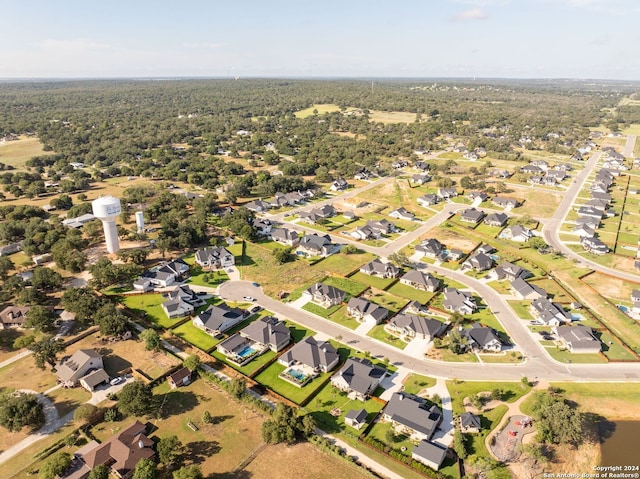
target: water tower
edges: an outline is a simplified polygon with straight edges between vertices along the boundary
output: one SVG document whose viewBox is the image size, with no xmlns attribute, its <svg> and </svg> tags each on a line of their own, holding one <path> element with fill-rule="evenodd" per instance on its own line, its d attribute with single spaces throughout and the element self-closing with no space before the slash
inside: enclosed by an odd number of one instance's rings
<svg viewBox="0 0 640 479">
<path fill-rule="evenodd" d="M 92 201 L 92 208 L 94 216 L 102 221 L 105 236 L 106 248 L 109 253 L 117 253 L 119 250 L 119 243 L 116 224 L 116 218 L 121 214 L 121 207 L 120 200 L 112 196 L 104 196 Z"/>
<path fill-rule="evenodd" d="M 135 213 L 136 224 L 138 233 L 142 233 L 144 230 L 144 216 L 142 211 L 139 211 Z"/>
</svg>

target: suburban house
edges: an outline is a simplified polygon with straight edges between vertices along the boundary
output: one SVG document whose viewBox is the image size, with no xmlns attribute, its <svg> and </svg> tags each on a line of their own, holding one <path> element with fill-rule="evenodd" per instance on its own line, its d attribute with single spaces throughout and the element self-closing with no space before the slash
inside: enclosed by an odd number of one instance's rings
<svg viewBox="0 0 640 479">
<path fill-rule="evenodd" d="M 138 421 L 121 430 L 101 444 L 93 440 L 74 453 L 75 470 L 73 476 L 67 476 L 75 479 L 86 478 L 94 468 L 100 465 L 106 465 L 114 476 L 123 479 L 129 479 L 133 474 L 136 466 L 140 460 L 152 458 L 154 454 L 154 441 L 145 435 L 146 425 Z"/>
<path fill-rule="evenodd" d="M 609 252 L 609 247 L 597 237 L 593 236 L 594 237 L 582 237 L 581 240 L 582 247 L 587 251 L 598 255 L 605 254 Z"/>
<path fill-rule="evenodd" d="M 543 325 L 552 326 L 557 326 L 564 323 L 570 323 L 572 319 L 571 315 L 565 311 L 559 304 L 553 303 L 546 298 L 539 298 L 533 300 L 530 307 L 530 312 L 535 319 Z"/>
<path fill-rule="evenodd" d="M 462 265 L 464 269 L 472 269 L 479 272 L 489 270 L 493 266 L 493 262 L 492 258 L 488 255 L 483 253 L 477 253 L 465 260 Z"/>
<path fill-rule="evenodd" d="M 440 202 L 440 197 L 435 194 L 426 194 L 417 198 L 417 201 L 419 205 L 425 207 L 429 207 L 435 205 Z"/>
<path fill-rule="evenodd" d="M 185 279 L 189 276 L 189 265 L 182 260 L 178 259 L 167 263 L 155 269 L 145 272 L 140 279 L 141 280 L 150 282 L 153 286 L 166 287 L 171 285 L 177 281 L 181 281 Z"/>
<path fill-rule="evenodd" d="M 244 205 L 247 209 L 253 212 L 259 213 L 268 211 L 270 209 L 271 205 L 265 201 L 264 201 L 260 199 L 259 200 L 255 200 L 248 203 Z"/>
<path fill-rule="evenodd" d="M 407 210 L 403 207 L 391 211 L 388 215 L 388 216 L 393 218 L 395 219 L 399 219 L 409 221 L 413 221 L 416 219 L 415 215 Z"/>
<path fill-rule="evenodd" d="M 473 202 L 479 199 L 479 203 L 486 201 L 488 199 L 488 195 L 486 193 L 478 191 L 470 191 L 466 196 L 467 198 Z"/>
<path fill-rule="evenodd" d="M 576 219 L 576 225 L 579 226 L 585 226 L 589 228 L 594 230 L 600 227 L 600 219 L 590 217 L 582 216 L 581 216 Z"/>
<path fill-rule="evenodd" d="M 441 242 L 436 239 L 430 238 L 423 241 L 415 247 L 415 252 L 423 253 L 425 257 L 433 259 L 438 259 L 444 252 L 445 247 Z"/>
<path fill-rule="evenodd" d="M 474 224 L 478 224 L 486 215 L 482 210 L 478 210 L 475 208 L 471 208 L 464 210 L 460 213 L 460 217 L 461 221 Z"/>
<path fill-rule="evenodd" d="M 383 278 L 393 278 L 397 277 L 400 273 L 400 269 L 392 263 L 385 263 L 380 260 L 376 258 L 370 262 L 362 266 L 359 271 L 362 273 L 372 276 L 375 276 Z"/>
<path fill-rule="evenodd" d="M 380 236 L 380 232 L 372 228 L 367 225 L 357 227 L 357 228 L 349 234 L 353 239 L 359 240 L 378 239 Z"/>
<path fill-rule="evenodd" d="M 79 384 L 81 379 L 93 371 L 104 369 L 102 356 L 96 351 L 92 349 L 80 349 L 69 357 L 62 359 L 56 367 L 56 373 L 58 377 L 58 381 L 64 387 L 74 387 Z"/>
<path fill-rule="evenodd" d="M 320 219 L 324 219 L 332 217 L 337 215 L 336 209 L 331 205 L 323 205 L 322 207 L 313 209 L 308 212 L 303 211 L 299 212 L 299 216 L 301 220 L 306 222 L 310 224 L 314 224 Z"/>
<path fill-rule="evenodd" d="M 345 424 L 358 430 L 359 430 L 366 425 L 366 421 L 368 414 L 364 408 L 359 410 L 350 410 L 345 416 Z"/>
<path fill-rule="evenodd" d="M 26 321 L 27 314 L 31 308 L 28 306 L 8 306 L 0 312 L 0 323 L 1 329 L 18 328 L 22 327 Z"/>
<path fill-rule="evenodd" d="M 490 274 L 490 276 L 495 278 L 500 281 L 505 280 L 513 281 L 517 278 L 525 279 L 532 276 L 532 273 L 526 269 L 509 262 L 503 262 L 500 266 L 496 267 Z"/>
<path fill-rule="evenodd" d="M 303 295 L 311 301 L 320 305 L 325 308 L 329 308 L 337 305 L 341 303 L 345 300 L 346 296 L 345 292 L 333 286 L 321 283 L 316 283 L 302 293 Z"/>
<path fill-rule="evenodd" d="M 294 247 L 299 244 L 299 237 L 296 231 L 283 228 L 279 228 L 271 230 L 271 236 L 272 240 L 276 242 L 287 246 Z"/>
<path fill-rule="evenodd" d="M 640 310 L 640 290 L 636 289 L 633 289 L 631 295 L 631 300 L 633 303 L 632 311 L 637 314 Z"/>
<path fill-rule="evenodd" d="M 223 269 L 234 266 L 235 262 L 235 257 L 225 247 L 211 247 L 198 250 L 195 254 L 195 263 L 201 266 L 202 268 L 210 270 L 216 270 Z"/>
<path fill-rule="evenodd" d="M 533 232 L 529 229 L 521 225 L 513 225 L 504 229 L 500 234 L 500 238 L 509 240 L 517 242 L 526 242 L 533 236 Z"/>
<path fill-rule="evenodd" d="M 365 323 L 373 324 L 373 325 L 382 323 L 388 316 L 389 312 L 386 308 L 382 307 L 363 298 L 352 297 L 347 304 L 347 314 L 353 317 L 360 322 Z"/>
<path fill-rule="evenodd" d="M 525 300 L 531 300 L 541 298 L 547 298 L 547 293 L 544 289 L 537 286 L 526 281 L 521 277 L 517 277 L 516 279 L 512 280 L 510 284 L 513 294 L 520 299 Z"/>
<path fill-rule="evenodd" d="M 210 305 L 208 309 L 196 316 L 193 320 L 193 324 L 197 327 L 204 330 L 208 334 L 214 337 L 218 337 L 223 333 L 243 321 L 246 316 L 246 312 L 238 308 L 230 308 L 225 302 L 218 305 Z"/>
<path fill-rule="evenodd" d="M 400 278 L 400 282 L 418 289 L 431 292 L 437 291 L 441 285 L 441 281 L 429 273 L 425 273 L 418 270 L 412 269 L 405 274 Z"/>
<path fill-rule="evenodd" d="M 237 333 L 226 339 L 217 345 L 217 350 L 234 362 L 240 365 L 244 365 L 251 360 L 269 350 L 276 352 L 280 352 L 290 344 L 291 340 L 291 334 L 289 329 L 284 322 L 274 317 L 264 317 L 251 323 Z"/>
<path fill-rule="evenodd" d="M 419 186 L 424 184 L 430 181 L 431 179 L 432 178 L 428 175 L 422 174 L 414 174 L 410 179 L 410 180 L 413 185 Z"/>
<path fill-rule="evenodd" d="M 197 307 L 203 306 L 206 302 L 187 285 L 179 285 L 172 291 L 163 295 L 168 299 L 160 306 L 170 319 L 182 317 L 192 314 Z"/>
<path fill-rule="evenodd" d="M 22 247 L 22 242 L 16 242 L 0 247 L 0 256 L 7 256 L 18 252 L 21 251 Z"/>
<path fill-rule="evenodd" d="M 319 341 L 310 336 L 305 338 L 294 346 L 289 350 L 278 358 L 278 362 L 288 367 L 296 365 L 306 366 L 317 373 L 324 372 L 328 372 L 334 368 L 339 362 L 339 356 L 335 348 L 327 341 Z"/>
<path fill-rule="evenodd" d="M 273 225 L 270 220 L 261 218 L 256 218 L 253 222 L 253 226 L 255 229 L 257 234 L 261 236 L 269 236 L 272 230 Z"/>
<path fill-rule="evenodd" d="M 347 189 L 349 185 L 348 185 L 347 181 L 343 178 L 338 178 L 331 184 L 330 189 L 332 191 L 342 191 Z"/>
<path fill-rule="evenodd" d="M 396 226 L 390 222 L 385 219 L 382 219 L 377 221 L 367 221 L 366 226 L 373 230 L 373 231 L 378 233 L 379 235 L 384 234 L 391 234 L 396 230 Z"/>
<path fill-rule="evenodd" d="M 582 206 L 577 209 L 579 217 L 580 216 L 585 216 L 595 218 L 599 220 L 603 219 L 604 213 L 602 210 L 588 206 Z"/>
<path fill-rule="evenodd" d="M 447 449 L 433 442 L 422 440 L 418 445 L 414 446 L 411 457 L 416 460 L 437 471 L 442 465 L 447 453 Z"/>
<path fill-rule="evenodd" d="M 340 246 L 332 242 L 330 235 L 320 235 L 316 233 L 307 234 L 300 239 L 297 249 L 297 251 L 309 256 L 319 256 L 326 257 L 337 252 L 340 248 Z"/>
<path fill-rule="evenodd" d="M 538 166 L 531 164 L 521 167 L 520 171 L 523 173 L 528 173 L 539 174 L 544 170 Z"/>
<path fill-rule="evenodd" d="M 170 374 L 167 378 L 168 383 L 171 389 L 175 389 L 182 386 L 188 385 L 191 381 L 191 372 L 187 367 L 183 367 L 178 370 L 172 374 Z"/>
<path fill-rule="evenodd" d="M 464 412 L 459 417 L 459 421 L 460 429 L 462 433 L 479 433 L 481 429 L 481 421 L 479 416 L 474 414 L 470 412 Z"/>
<path fill-rule="evenodd" d="M 483 327 L 480 323 L 476 322 L 468 329 L 463 329 L 462 335 L 467 338 L 469 346 L 474 350 L 481 351 L 500 352 L 502 349 L 502 342 L 494 329 L 487 327 Z"/>
<path fill-rule="evenodd" d="M 552 179 L 556 182 L 560 182 L 564 180 L 567 176 L 566 172 L 562 170 L 548 170 L 545 175 L 546 180 L 547 179 Z"/>
<path fill-rule="evenodd" d="M 386 375 L 386 370 L 381 367 L 373 365 L 368 359 L 362 359 L 348 358 L 343 366 L 330 380 L 333 386 L 340 390 L 348 393 L 347 396 L 351 399 L 357 399 L 365 402 L 371 396 L 378 386 L 380 382 Z"/>
<path fill-rule="evenodd" d="M 573 353 L 582 354 L 598 354 L 601 350 L 601 343 L 594 335 L 592 328 L 582 325 L 571 326 L 567 325 L 555 326 L 552 331 L 557 337 L 562 346 Z"/>
<path fill-rule="evenodd" d="M 504 208 L 516 208 L 519 204 L 519 200 L 511 197 L 494 196 L 491 201 L 493 205 Z"/>
<path fill-rule="evenodd" d="M 383 419 L 390 422 L 395 430 L 399 433 L 408 434 L 412 439 L 423 440 L 429 440 L 433 435 L 441 423 L 443 418 L 442 413 L 436 405 L 429 405 L 426 401 L 421 398 L 410 395 L 400 392 L 394 392 L 387 404 L 383 412 Z"/>
<path fill-rule="evenodd" d="M 462 250 L 454 248 L 453 248 L 451 249 L 450 249 L 447 255 L 447 260 L 455 261 L 459 261 L 461 259 L 465 256 L 465 254 Z"/>
<path fill-rule="evenodd" d="M 453 198 L 458 196 L 458 192 L 456 188 L 439 188 L 437 191 L 437 195 L 442 199 L 448 199 Z"/>
<path fill-rule="evenodd" d="M 400 336 L 403 340 L 408 341 L 415 338 L 423 339 L 430 341 L 439 336 L 446 330 L 447 324 L 432 318 L 410 314 L 403 313 L 393 317 L 385 327 L 388 331 Z"/>
<path fill-rule="evenodd" d="M 402 311 L 403 313 L 408 314 L 424 314 L 428 312 L 428 306 L 421 304 L 419 301 L 415 300 L 409 303 Z"/>
<path fill-rule="evenodd" d="M 477 310 L 477 305 L 471 294 L 467 292 L 463 292 L 454 288 L 445 288 L 443 306 L 446 310 L 453 313 L 466 314 L 472 314 Z"/>
<path fill-rule="evenodd" d="M 585 224 L 578 224 L 574 227 L 573 231 L 573 235 L 574 234 L 581 237 L 593 237 L 595 234 L 595 230 Z"/>
<path fill-rule="evenodd" d="M 509 218 L 509 216 L 503 213 L 491 213 L 484 219 L 484 223 L 490 226 L 501 227 L 505 225 Z"/>
</svg>

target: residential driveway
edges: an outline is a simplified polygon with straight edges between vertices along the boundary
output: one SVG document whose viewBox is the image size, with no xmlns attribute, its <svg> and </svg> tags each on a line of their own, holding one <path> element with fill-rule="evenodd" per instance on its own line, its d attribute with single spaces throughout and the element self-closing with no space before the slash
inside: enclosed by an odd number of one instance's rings
<svg viewBox="0 0 640 479">
<path fill-rule="evenodd" d="M 430 340 L 419 338 L 413 338 L 407 345 L 404 350 L 405 353 L 413 357 L 418 358 L 424 358 L 424 357 L 429 347 Z"/>
<path fill-rule="evenodd" d="M 431 397 L 436 394 L 442 399 L 442 407 L 443 419 L 441 425 L 436 431 L 431 440 L 445 447 L 449 447 L 453 441 L 454 425 L 451 398 L 447 388 L 445 379 L 438 379 L 436 385 L 426 390 L 427 395 Z"/>
<path fill-rule="evenodd" d="M 402 367 L 398 367 L 397 371 L 390 376 L 385 377 L 383 381 L 380 384 L 381 387 L 385 388 L 385 391 L 381 394 L 380 398 L 386 401 L 390 400 L 393 393 L 400 391 L 402 387 L 404 379 L 412 372 L 410 369 Z"/>
<path fill-rule="evenodd" d="M 110 393 L 117 394 L 125 385 L 134 381 L 135 380 L 132 375 L 131 377 L 126 377 L 124 382 L 113 386 L 109 384 L 98 386 L 92 393 L 92 397 L 86 402 L 93 405 L 97 405 L 101 402 L 105 400 Z"/>
</svg>

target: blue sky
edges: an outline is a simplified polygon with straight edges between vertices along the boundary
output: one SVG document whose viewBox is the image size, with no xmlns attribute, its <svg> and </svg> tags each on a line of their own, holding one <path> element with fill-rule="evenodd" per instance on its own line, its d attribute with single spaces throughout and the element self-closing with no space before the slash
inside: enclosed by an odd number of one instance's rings
<svg viewBox="0 0 640 479">
<path fill-rule="evenodd" d="M 154 0 L 105 1 L 49 0 L 14 1 L 0 0 L 3 21 L 0 31 L 0 78 L 66 77 L 280 76 L 385 77 L 471 77 L 640 79 L 640 0 L 625 0 L 243 0 L 176 1 Z"/>
</svg>

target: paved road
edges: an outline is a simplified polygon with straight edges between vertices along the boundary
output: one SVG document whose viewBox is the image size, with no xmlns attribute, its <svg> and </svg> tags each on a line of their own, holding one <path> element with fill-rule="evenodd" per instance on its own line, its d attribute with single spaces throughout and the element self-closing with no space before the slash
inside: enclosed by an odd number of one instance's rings
<svg viewBox="0 0 640 479">
<path fill-rule="evenodd" d="M 251 296 L 257 299 L 257 303 L 276 314 L 290 319 L 303 326 L 332 337 L 341 337 L 340 341 L 358 350 L 369 351 L 371 355 L 379 358 L 388 357 L 393 364 L 411 369 L 421 374 L 443 378 L 452 378 L 474 380 L 518 380 L 525 376 L 531 379 L 551 381 L 639 381 L 640 371 L 636 363 L 596 365 L 592 364 L 579 365 L 575 364 L 565 365 L 554 361 L 540 350 L 539 346 L 531 350 L 525 362 L 518 364 L 499 364 L 481 365 L 473 363 L 454 363 L 418 358 L 409 355 L 403 351 L 368 337 L 359 336 L 351 330 L 332 322 L 295 308 L 265 295 L 260 288 L 247 281 L 231 281 L 221 285 L 220 294 L 223 299 L 237 301 L 241 301 L 243 296 Z"/>
<path fill-rule="evenodd" d="M 576 175 L 576 179 L 570 186 L 566 192 L 563 199 L 552 217 L 544 222 L 543 234 L 545 241 L 556 249 L 563 252 L 567 257 L 574 258 L 586 265 L 593 270 L 602 272 L 624 280 L 636 282 L 640 281 L 640 276 L 635 274 L 622 271 L 601 265 L 569 249 L 559 238 L 559 232 L 563 222 L 569 212 L 572 208 L 577 197 L 591 173 L 595 168 L 602 153 L 598 151 L 591 155 L 591 158 L 587 161 L 583 170 Z M 633 141 L 635 145 L 635 137 Z"/>
<path fill-rule="evenodd" d="M 629 158 L 633 158 L 634 156 L 634 152 L 636 141 L 637 136 L 635 135 L 627 135 L 626 143 L 624 148 L 623 149 L 622 153 L 625 157 Z"/>
</svg>

